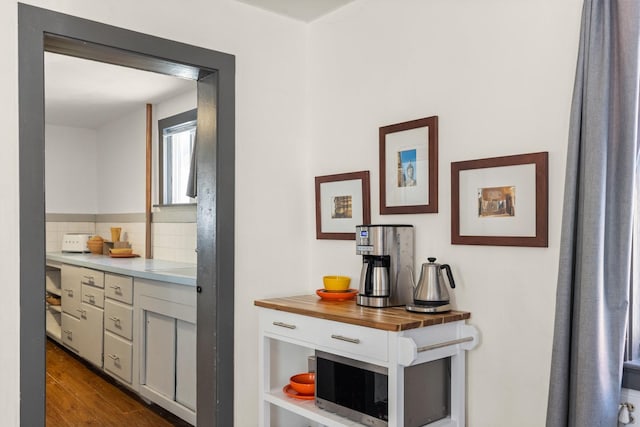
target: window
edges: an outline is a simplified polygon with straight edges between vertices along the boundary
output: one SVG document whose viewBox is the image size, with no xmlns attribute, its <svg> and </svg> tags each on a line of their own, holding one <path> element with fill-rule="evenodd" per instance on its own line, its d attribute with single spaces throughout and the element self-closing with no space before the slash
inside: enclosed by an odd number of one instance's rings
<svg viewBox="0 0 640 427">
<path fill-rule="evenodd" d="M 184 204 L 193 203 L 195 199 L 187 196 L 187 189 L 190 176 L 193 150 L 195 145 L 197 114 L 197 108 L 158 121 L 159 133 L 159 196 L 161 205 Z"/>
</svg>

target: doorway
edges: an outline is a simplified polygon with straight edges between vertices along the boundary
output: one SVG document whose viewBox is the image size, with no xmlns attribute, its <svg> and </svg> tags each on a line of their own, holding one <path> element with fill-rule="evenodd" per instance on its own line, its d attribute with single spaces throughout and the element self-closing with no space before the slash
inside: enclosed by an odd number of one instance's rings
<svg viewBox="0 0 640 427">
<path fill-rule="evenodd" d="M 19 3 L 19 21 L 20 213 L 20 358 L 21 424 L 30 426 L 45 425 L 45 345 L 44 322 L 45 244 L 44 165 L 44 68 L 42 58 L 46 51 L 197 80 L 198 106 L 197 188 L 198 192 L 197 223 L 197 292 L 197 426 L 233 426 L 233 346 L 235 141 L 235 58 L 230 55 L 151 36 Z"/>
</svg>

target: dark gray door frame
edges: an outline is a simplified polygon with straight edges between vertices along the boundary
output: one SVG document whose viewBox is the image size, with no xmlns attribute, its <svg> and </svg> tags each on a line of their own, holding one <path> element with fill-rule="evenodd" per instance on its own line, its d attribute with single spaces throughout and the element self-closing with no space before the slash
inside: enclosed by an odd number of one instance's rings
<svg viewBox="0 0 640 427">
<path fill-rule="evenodd" d="M 192 78 L 198 80 L 198 185 L 197 244 L 198 248 L 197 353 L 197 423 L 199 427 L 233 425 L 234 244 L 235 144 L 235 56 L 127 30 L 19 3 L 18 8 L 19 38 L 19 114 L 20 272 L 20 419 L 23 426 L 45 425 L 45 313 L 44 294 L 45 272 L 44 103 L 44 51 L 50 51 L 178 76 Z"/>
</svg>

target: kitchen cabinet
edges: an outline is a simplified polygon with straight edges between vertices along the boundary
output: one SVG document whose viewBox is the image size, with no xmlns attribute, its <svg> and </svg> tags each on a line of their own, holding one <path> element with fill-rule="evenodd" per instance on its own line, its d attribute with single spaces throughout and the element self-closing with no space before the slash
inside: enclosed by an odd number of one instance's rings
<svg viewBox="0 0 640 427">
<path fill-rule="evenodd" d="M 83 303 L 82 302 L 80 312 L 80 331 L 79 333 L 80 341 L 78 345 L 78 350 L 81 357 L 100 368 L 103 368 L 103 310 L 98 307 Z"/>
<path fill-rule="evenodd" d="M 146 341 L 145 356 L 145 387 L 149 388 L 171 400 L 175 400 L 175 377 L 176 343 L 176 319 L 172 317 L 159 314 L 152 311 L 145 310 L 145 325 L 144 329 Z"/>
<path fill-rule="evenodd" d="M 135 390 L 138 390 L 137 374 L 138 370 L 138 364 L 134 356 L 137 340 L 134 335 L 133 284 L 133 277 L 106 272 L 105 277 L 105 302 L 104 349 L 105 353 L 104 362 L 105 371 Z"/>
<path fill-rule="evenodd" d="M 137 316 L 141 320 L 139 334 L 143 344 L 140 348 L 140 394 L 191 423 L 195 425 L 196 417 L 195 407 L 196 385 L 196 292 L 195 288 L 156 281 L 136 278 L 134 282 L 134 297 Z"/>
<path fill-rule="evenodd" d="M 45 270 L 45 287 L 46 301 L 45 316 L 46 332 L 48 336 L 58 342 L 62 343 L 62 320 L 61 316 L 62 310 L 60 305 L 62 292 L 61 285 L 61 275 L 60 264 L 56 263 L 48 263 Z M 54 305 L 50 301 L 56 302 Z"/>
<path fill-rule="evenodd" d="M 86 360 L 102 369 L 103 363 L 103 318 L 104 294 L 103 290 L 104 284 L 104 273 L 101 271 L 70 265 L 64 263 L 61 267 L 62 309 L 62 343 L 73 350 Z"/>
<path fill-rule="evenodd" d="M 71 254 L 47 253 L 47 262 L 52 268 L 52 274 L 47 276 L 46 288 L 62 295 L 60 319 L 60 343 L 97 366 L 120 383 L 145 399 L 155 403 L 194 425 L 196 421 L 196 304 L 195 265 L 156 260 L 144 260 L 139 258 L 119 259 L 88 254 Z M 55 285 L 55 268 L 59 269 L 59 284 Z"/>
<path fill-rule="evenodd" d="M 465 427 L 465 352 L 475 347 L 478 339 L 477 329 L 465 323 L 470 313 L 453 311 L 448 313 L 430 314 L 407 313 L 403 307 L 382 309 L 357 306 L 354 301 L 325 303 L 313 295 L 254 301 L 259 308 L 259 426 L 281 425 L 302 426 L 316 425 L 338 427 L 363 425 L 331 412 L 318 408 L 313 400 L 297 400 L 286 395 L 283 390 L 290 376 L 306 369 L 307 358 L 317 350 L 386 368 L 388 383 L 388 427 L 401 427 L 406 425 L 403 410 L 405 402 L 404 390 L 405 370 L 417 365 L 449 358 L 450 368 L 450 411 L 446 418 L 427 424 L 431 427 Z"/>
</svg>

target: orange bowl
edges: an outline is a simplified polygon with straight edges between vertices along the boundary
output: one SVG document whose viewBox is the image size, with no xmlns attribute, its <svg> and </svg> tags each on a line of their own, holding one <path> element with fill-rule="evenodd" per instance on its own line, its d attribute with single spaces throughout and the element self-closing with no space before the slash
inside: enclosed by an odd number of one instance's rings
<svg viewBox="0 0 640 427">
<path fill-rule="evenodd" d="M 303 373 L 292 376 L 290 379 L 290 384 L 293 389 L 297 392 L 301 394 L 308 395 L 314 394 L 315 390 L 315 373 Z"/>
<path fill-rule="evenodd" d="M 344 291 L 349 290 L 350 278 L 345 276 L 324 276 L 323 279 L 324 288 L 328 291 Z"/>
</svg>

